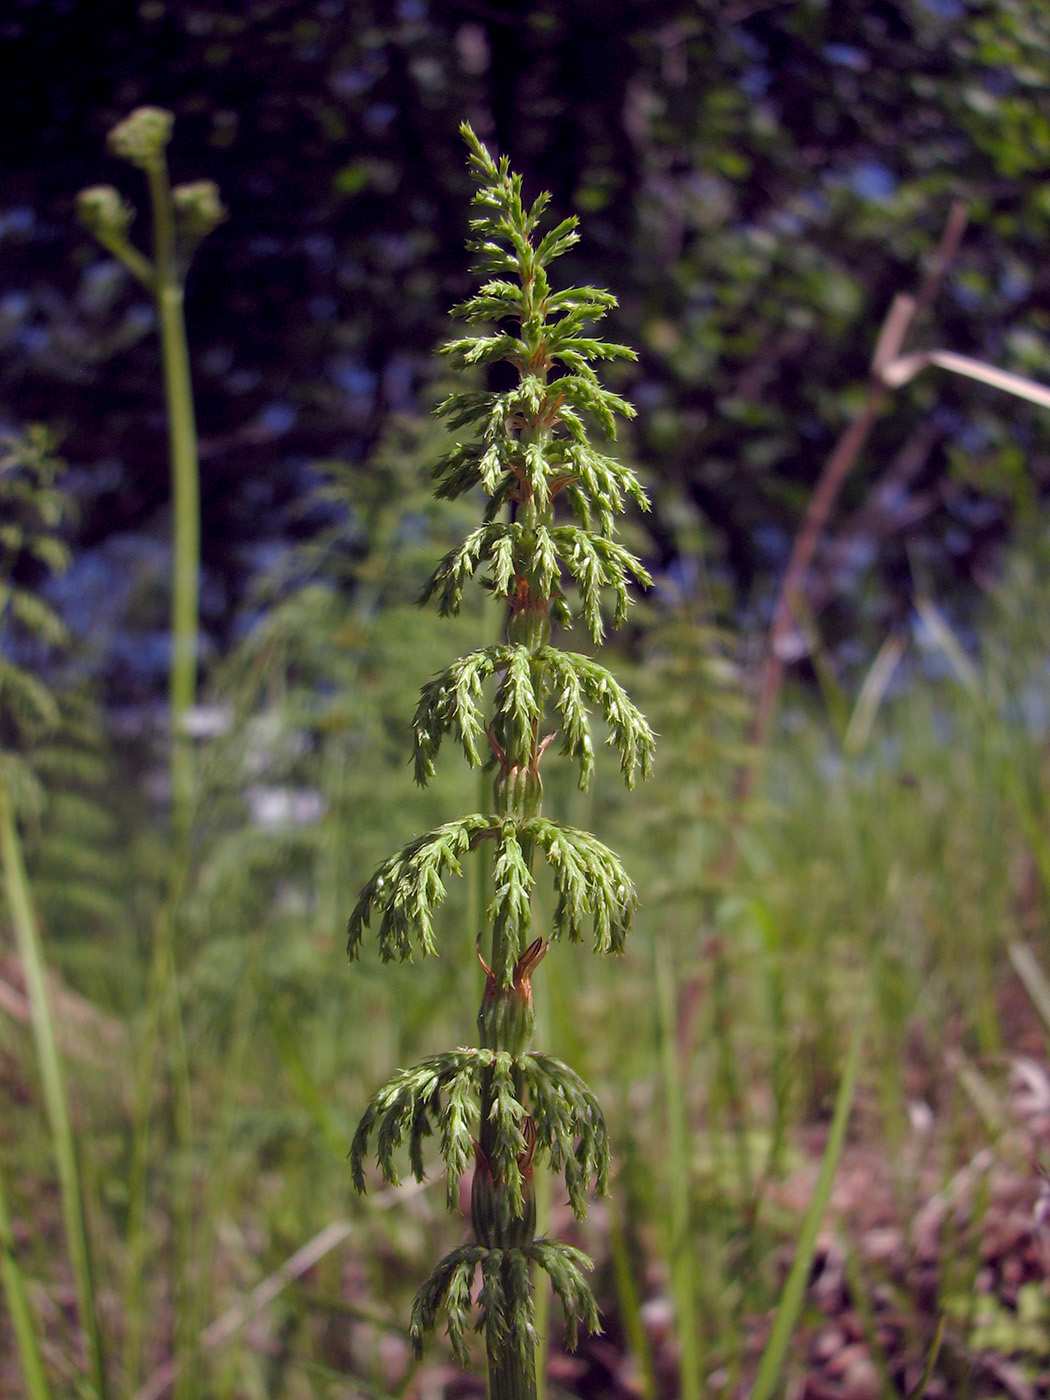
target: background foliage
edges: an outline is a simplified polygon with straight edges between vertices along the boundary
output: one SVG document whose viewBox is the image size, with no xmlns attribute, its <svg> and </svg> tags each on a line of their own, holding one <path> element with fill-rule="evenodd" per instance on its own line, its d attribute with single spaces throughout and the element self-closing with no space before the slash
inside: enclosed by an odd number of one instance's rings
<svg viewBox="0 0 1050 1400">
<path fill-rule="evenodd" d="M 655 507 L 627 537 L 657 581 L 634 605 L 616 669 L 661 737 L 655 775 L 629 806 L 602 744 L 590 793 L 550 779 L 550 813 L 620 850 L 643 897 L 626 962 L 586 976 L 571 945 L 554 950 L 538 1039 L 581 1071 L 607 1107 L 615 1157 L 611 1197 L 580 1231 L 556 1191 L 540 1206 L 551 1232 L 594 1254 L 605 1332 L 569 1360 L 549 1323 L 548 1394 L 644 1397 L 749 1394 L 812 1189 L 855 1023 L 868 1038 L 830 1214 L 815 1247 L 787 1381 L 807 1396 L 903 1395 L 922 1380 L 930 1397 L 1038 1393 L 1048 1385 L 1045 1202 L 1037 1168 L 1050 1151 L 1047 769 L 1050 572 L 1042 516 L 1048 461 L 1045 413 L 934 370 L 891 396 L 833 512 L 807 584 L 817 637 L 765 752 L 748 747 L 752 681 L 775 586 L 830 447 L 864 398 L 877 331 L 895 292 L 914 290 L 956 199 L 970 223 L 916 344 L 950 348 L 1047 381 L 1050 37 L 1042 8 L 1012 0 L 732 0 L 425 4 L 276 0 L 241 5 L 15 0 L 0 18 L 5 161 L 0 176 L 0 422 L 54 429 L 78 510 L 64 518 L 71 567 L 53 582 L 40 561 L 18 557 L 12 584 L 50 629 L 61 618 L 77 645 L 63 654 L 3 622 L 0 659 L 53 692 L 55 724 L 16 746 L 27 780 L 21 828 L 69 1080 L 109 1370 L 136 1398 L 470 1395 L 450 1356 L 417 1369 L 404 1327 L 408 1299 L 434 1253 L 461 1238 L 437 1190 L 353 1195 L 345 1156 L 370 1084 L 471 1035 L 478 969 L 439 958 L 418 969 L 343 964 L 346 919 L 363 876 L 400 843 L 476 806 L 473 782 L 444 751 L 426 793 L 413 789 L 410 758 L 416 685 L 503 624 L 477 592 L 440 625 L 414 606 L 420 581 L 477 519 L 469 502 L 434 503 L 426 474 L 451 441 L 427 413 L 446 393 L 447 308 L 465 297 L 469 191 L 456 128 L 464 117 L 584 230 L 565 275 L 614 290 L 621 302 L 609 335 L 641 350 L 612 385 L 639 409 L 622 453 L 643 474 Z M 105 180 L 137 199 L 133 173 L 105 156 L 107 130 L 142 101 L 174 110 L 173 177 L 215 179 L 231 214 L 196 255 L 187 303 L 202 434 L 206 701 L 193 714 L 201 789 L 191 851 L 172 881 L 162 699 L 167 658 L 168 480 L 157 343 L 144 294 L 75 224 L 76 191 Z M 20 961 L 0 936 L 0 1178 L 14 1210 L 11 1239 L 56 1395 L 76 1394 L 83 1356 Z M 175 930 L 178 993 L 152 1073 L 143 1075 L 159 921 Z M 21 1394 L 7 1312 L 0 1321 L 0 1393 Z M 470 889 L 455 881 L 441 916 L 452 929 L 474 920 Z M 744 815 L 732 801 L 740 767 L 760 761 L 764 780 Z"/>
<path fill-rule="evenodd" d="M 540 3 L 532 6 L 275 0 L 236 8 L 195 4 L 52 5 L 20 0 L 5 21 L 7 156 L 0 180 L 1 388 L 9 418 L 56 424 L 78 472 L 85 571 L 99 623 L 115 573 L 148 583 L 158 566 L 148 541 L 166 493 L 155 346 L 142 293 L 75 228 L 74 193 L 103 176 L 133 191 L 128 174 L 102 157 L 107 129 L 143 100 L 172 108 L 179 119 L 174 177 L 215 178 L 232 215 L 199 253 L 188 304 L 204 449 L 205 609 L 218 640 L 228 637 L 250 573 L 301 528 L 288 514 L 318 456 L 363 461 L 390 415 L 425 403 L 445 308 L 466 293 L 461 255 L 469 194 L 455 134 L 463 116 L 510 155 L 531 186 L 552 189 L 555 215 L 583 212 L 590 230 L 569 271 L 577 282 L 616 287 L 622 308 L 610 333 L 644 353 L 623 386 L 642 411 L 633 447 L 654 488 L 651 556 L 664 567 L 681 558 L 675 503 L 687 499 L 705 519 L 704 553 L 725 599 L 762 609 L 820 465 L 865 379 L 876 328 L 896 290 L 911 289 L 955 198 L 968 206 L 971 230 L 923 338 L 1040 377 L 1046 367 L 1049 120 L 1045 15 L 1015 0 L 873 0 L 869 3 Z M 1043 491 L 1047 431 L 1036 413 L 973 386 L 932 374 L 896 397 L 842 506 L 822 561 L 842 637 L 864 616 L 899 617 L 912 583 L 904 544 L 952 595 L 993 569 L 996 548 Z M 118 690 L 148 683 L 160 646 L 147 608 L 135 648 L 111 639 L 104 658 Z"/>
</svg>

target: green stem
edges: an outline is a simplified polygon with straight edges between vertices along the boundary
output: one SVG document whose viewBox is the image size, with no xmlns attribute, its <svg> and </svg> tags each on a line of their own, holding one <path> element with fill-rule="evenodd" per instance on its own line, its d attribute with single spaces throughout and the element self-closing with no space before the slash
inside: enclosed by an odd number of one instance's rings
<svg viewBox="0 0 1050 1400">
<path fill-rule="evenodd" d="M 197 1235 L 197 1193 L 193 1176 L 191 1145 L 193 1138 L 189 1065 L 173 950 L 173 939 L 169 939 L 166 952 L 165 993 L 162 1010 L 167 1041 L 171 1048 L 172 1103 L 174 1148 L 172 1168 L 172 1222 L 176 1307 L 176 1346 L 178 1354 L 187 1358 L 176 1377 L 175 1400 L 193 1400 L 201 1393 L 198 1381 L 199 1353 L 196 1346 L 195 1301 L 201 1271 L 208 1268 L 199 1251 Z M 170 923 L 174 932 L 175 912 L 173 908 Z"/>
<path fill-rule="evenodd" d="M 173 999 L 176 982 L 173 952 L 178 911 L 189 868 L 188 838 L 172 855 L 167 897 L 156 915 L 151 962 L 145 1002 L 146 1011 L 137 1057 L 131 1122 L 132 1134 L 128 1180 L 127 1261 L 123 1302 L 124 1323 L 123 1374 L 126 1391 L 134 1394 L 140 1380 L 143 1340 L 145 1267 L 151 1243 L 147 1223 L 147 1205 L 152 1127 L 151 1109 L 163 1025 L 168 1021 L 174 1066 L 176 1118 L 176 1137 L 183 1146 L 190 1141 L 189 1102 L 189 1075 L 177 1001 Z M 184 1209 L 175 1213 L 180 1220 L 191 1203 L 188 1199 Z M 189 1244 L 183 1243 L 182 1254 L 189 1253 Z"/>
<path fill-rule="evenodd" d="M 489 1400 L 537 1400 L 535 1348 L 530 1348 L 526 1365 L 512 1347 L 505 1347 L 488 1351 L 488 1380 Z M 538 772 L 538 735 L 534 735 L 529 771 L 518 782 L 512 773 L 500 772 L 495 784 L 495 806 L 500 815 L 538 816 L 542 795 Z M 528 922 L 524 928 L 509 931 L 493 925 L 490 955 L 497 981 L 501 980 L 500 970 L 513 968 L 527 941 L 531 926 Z M 520 1248 L 523 1220 L 530 1221 L 525 1229 L 531 1238 L 535 1232 L 535 1187 L 531 1179 L 525 1184 L 526 1206 L 522 1220 L 508 1226 L 505 1238 L 497 1238 L 493 1243 L 502 1248 Z M 487 1079 L 482 1085 L 480 1141 L 482 1150 L 492 1161 L 492 1094 Z M 520 637 L 535 652 L 550 634 L 545 612 L 542 626 L 536 627 L 537 613 L 527 619 L 527 638 Z M 522 1053 L 523 1046 L 512 1043 L 507 1022 L 496 1019 L 493 1049 Z M 531 870 L 533 852 L 529 842 L 523 844 L 523 858 Z M 513 616 L 509 628 L 512 639 L 518 640 L 519 629 Z M 535 506 L 529 501 L 524 514 L 535 517 Z M 484 1002 L 479 1022 L 485 1024 Z M 494 1181 L 495 1191 L 501 1191 L 499 1183 Z"/>
<path fill-rule="evenodd" d="M 199 461 L 174 205 L 163 145 L 168 133 L 159 134 L 156 128 L 146 134 L 151 151 L 143 156 L 141 123 L 136 142 L 122 142 L 118 153 L 146 172 L 152 216 L 152 263 L 127 240 L 122 228 L 94 227 L 95 235 L 151 293 L 157 310 L 168 429 L 173 522 L 171 631 L 172 647 L 169 682 L 172 855 L 168 873 L 168 892 L 155 926 L 146 1016 L 136 1069 L 129 1176 L 128 1263 L 125 1286 L 124 1383 L 134 1391 L 140 1370 L 143 1329 L 143 1272 L 148 1244 L 146 1225 L 147 1185 L 151 1139 L 151 1106 L 162 1025 L 172 1052 L 175 1145 L 173 1179 L 176 1290 L 179 1338 L 193 1324 L 184 1300 L 189 1296 L 187 1273 L 195 1258 L 192 1237 L 194 1201 L 187 1165 L 192 1130 L 187 1057 L 179 1005 L 175 953 L 175 926 L 180 895 L 188 873 L 193 812 L 197 783 L 195 757 L 186 721 L 196 699 L 199 638 L 200 515 Z"/>
<path fill-rule="evenodd" d="M 654 944 L 654 962 L 666 1116 L 667 1156 L 670 1177 L 669 1188 L 667 1243 L 679 1343 L 680 1394 L 683 1400 L 700 1400 L 702 1325 L 696 1314 L 695 1239 L 691 1193 L 690 1134 L 676 1040 L 676 988 L 671 958 L 665 946 L 657 940 Z"/>
<path fill-rule="evenodd" d="M 46 986 L 41 936 L 30 895 L 21 842 L 7 790 L 0 781 L 0 856 L 18 951 L 24 971 L 42 1087 L 58 1169 L 63 1216 L 75 1286 L 78 1316 L 85 1338 L 89 1370 L 89 1383 L 97 1400 L 103 1400 L 107 1393 L 102 1345 L 97 1323 L 91 1254 L 84 1217 L 78 1162 L 62 1068 Z"/>
<path fill-rule="evenodd" d="M 126 1262 L 122 1312 L 124 1323 L 122 1366 L 123 1382 L 129 1394 L 136 1393 L 140 1382 L 144 1323 L 144 1273 L 149 1247 L 146 1219 L 147 1203 L 147 1183 L 151 1136 L 150 1106 L 152 1097 L 157 1039 L 158 1002 L 154 990 L 156 961 L 154 957 L 154 971 L 151 975 L 147 999 L 147 1020 L 137 1061 L 132 1103 L 131 1132 L 128 1173 L 128 1216 L 126 1236 Z"/>
<path fill-rule="evenodd" d="M 538 1268 L 534 1267 L 532 1275 L 533 1284 L 534 1320 L 537 1339 L 536 1352 L 536 1400 L 547 1400 L 547 1370 L 550 1344 L 549 1339 L 549 1328 L 551 1308 L 551 1294 L 549 1286 Z M 534 1189 L 536 1200 L 536 1227 L 539 1235 L 546 1233 L 551 1201 L 551 1178 L 548 1170 L 537 1168 L 534 1172 Z M 550 1045 L 549 1018 L 549 1002 L 544 998 L 536 1008 L 536 1030 L 540 1044 Z"/>
<path fill-rule="evenodd" d="M 37 1328 L 28 1299 L 25 1282 L 17 1256 L 7 1198 L 7 1190 L 4 1172 L 0 1165 L 0 1280 L 3 1284 L 10 1319 L 16 1339 L 28 1400 L 51 1400 L 51 1390 L 46 1377 L 39 1345 Z"/>
<path fill-rule="evenodd" d="M 489 1400 L 536 1400 L 536 1382 L 534 1360 L 524 1370 L 518 1358 L 507 1349 L 499 1355 L 489 1357 L 488 1381 Z"/>
<path fill-rule="evenodd" d="M 182 1342 L 192 1321 L 187 1301 L 192 1291 L 185 1271 L 192 1263 L 193 1198 L 186 1163 L 192 1131 L 189 1098 L 189 1079 L 179 1003 L 174 952 L 176 909 L 189 864 L 189 842 L 196 788 L 195 758 L 186 720 L 196 700 L 199 627 L 200 519 L 199 458 L 184 311 L 184 293 L 178 265 L 174 211 L 166 162 L 162 153 L 146 167 L 153 229 L 153 293 L 158 317 L 169 440 L 173 511 L 172 652 L 169 680 L 173 855 L 168 899 L 160 916 L 151 977 L 151 1014 L 147 1024 L 137 1085 L 138 1126 L 134 1168 L 133 1241 L 137 1252 L 144 1248 L 145 1167 L 149 1144 L 149 1104 L 160 1024 L 165 1023 L 174 1058 L 175 1165 L 173 1186 L 176 1251 L 177 1334 Z M 142 1324 L 136 1326 L 125 1358 L 137 1372 Z M 185 1395 L 194 1378 L 182 1370 L 176 1393 Z M 129 1290 L 139 1292 L 139 1283 L 129 1278 Z"/>
<path fill-rule="evenodd" d="M 858 1015 L 836 1099 L 833 1116 L 812 1197 L 800 1230 L 795 1257 L 783 1288 L 768 1340 L 760 1360 L 750 1400 L 770 1400 L 778 1390 L 789 1348 L 802 1308 L 821 1224 L 830 1201 L 834 1177 L 843 1148 L 859 1070 L 863 1039 L 864 1017 Z"/>
<path fill-rule="evenodd" d="M 199 463 L 191 378 L 184 314 L 184 293 L 176 258 L 174 213 L 166 165 L 162 156 L 147 171 L 152 211 L 154 258 L 154 296 L 158 314 L 169 437 L 173 509 L 172 652 L 169 686 L 172 736 L 171 766 L 174 824 L 178 836 L 189 829 L 195 786 L 194 755 L 185 720 L 196 699 L 199 620 L 200 527 Z"/>
<path fill-rule="evenodd" d="M 115 235 L 105 229 L 94 229 L 95 236 L 103 247 L 125 265 L 136 279 L 153 294 L 154 290 L 154 278 L 152 265 L 125 237 Z"/>
</svg>

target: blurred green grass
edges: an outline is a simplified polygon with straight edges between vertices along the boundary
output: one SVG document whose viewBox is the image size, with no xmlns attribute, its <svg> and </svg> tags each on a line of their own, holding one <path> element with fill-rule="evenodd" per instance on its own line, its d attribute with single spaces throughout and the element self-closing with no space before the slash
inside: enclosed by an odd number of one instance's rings
<svg viewBox="0 0 1050 1400">
<path fill-rule="evenodd" d="M 1010 561 L 967 650 L 931 603 L 915 618 L 891 684 L 852 730 L 810 690 L 788 692 L 759 797 L 745 815 L 736 865 L 720 869 L 748 712 L 736 643 L 692 600 L 639 606 L 630 652 L 613 660 L 660 735 L 657 773 L 628 808 L 610 755 L 588 794 L 577 793 L 550 762 L 549 808 L 595 831 L 622 853 L 643 900 L 627 956 L 601 963 L 570 946 L 553 949 L 535 986 L 547 1044 L 594 1084 L 609 1116 L 617 1164 L 611 1199 L 585 1228 L 613 1346 L 634 1394 L 746 1394 L 800 1222 L 786 1187 L 820 1155 L 855 1025 L 865 1023 L 864 1055 L 846 1151 L 867 1151 L 908 1219 L 930 1187 L 915 1156 L 927 1151 L 941 1182 L 1005 1133 L 1010 1057 L 1045 1054 L 1044 1030 L 1009 958 L 1018 943 L 1046 970 L 1050 548 L 1033 538 Z M 352 967 L 343 958 L 343 922 L 374 863 L 401 840 L 475 804 L 477 779 L 450 759 L 424 793 L 411 785 L 408 729 L 417 685 L 490 623 L 480 595 L 465 617 L 439 625 L 410 601 L 419 558 L 458 526 L 449 514 L 405 530 L 422 485 L 391 451 L 367 501 L 351 502 L 374 545 L 365 555 L 322 543 L 304 587 L 276 586 L 259 626 L 229 661 L 208 701 L 227 719 L 221 734 L 199 742 L 202 783 L 190 877 L 176 914 L 179 984 L 191 1088 L 192 1138 L 174 1148 L 171 1045 L 158 1066 L 148 1167 L 147 1272 L 142 1291 L 145 1391 L 172 1361 L 172 1258 L 185 1257 L 201 1331 L 200 1393 L 217 1398 L 453 1394 L 453 1379 L 432 1360 L 427 1392 L 406 1341 L 408 1303 L 426 1259 L 459 1239 L 463 1222 L 445 1215 L 441 1188 L 354 1196 L 345 1159 L 357 1114 L 390 1066 L 472 1038 L 481 974 L 473 958 L 475 903 L 467 881 L 454 882 L 442 916 L 441 958 L 381 968 L 372 948 Z M 149 956 L 142 932 L 158 902 L 165 852 L 142 787 L 149 759 L 126 750 L 112 760 L 102 789 L 123 854 L 96 917 L 71 910 L 43 879 L 47 821 L 27 843 L 65 1013 L 61 1018 L 106 1330 L 119 1339 L 133 1091 L 130 1046 L 142 1028 Z M 77 1349 L 50 1154 L 25 1026 L 6 1010 L 0 1013 L 0 1148 L 15 1219 L 15 1247 L 40 1320 L 46 1364 L 56 1395 L 76 1394 Z M 242 1322 L 213 1326 L 332 1222 L 346 1222 L 345 1238 Z M 990 1345 L 986 1313 L 960 1318 L 958 1280 L 978 1274 L 981 1234 L 961 1234 L 945 1289 L 957 1344 Z M 936 1324 L 896 1284 L 901 1308 L 913 1307 L 907 1340 L 921 1369 Z M 172 1199 L 180 1171 L 193 1183 L 192 1240 L 173 1240 Z M 548 1394 L 575 1393 L 572 1370 L 554 1363 Z M 573 1231 L 556 1191 L 549 1201 L 552 1231 Z M 12 1363 L 2 1362 L 1 1393 L 22 1395 Z"/>
</svg>

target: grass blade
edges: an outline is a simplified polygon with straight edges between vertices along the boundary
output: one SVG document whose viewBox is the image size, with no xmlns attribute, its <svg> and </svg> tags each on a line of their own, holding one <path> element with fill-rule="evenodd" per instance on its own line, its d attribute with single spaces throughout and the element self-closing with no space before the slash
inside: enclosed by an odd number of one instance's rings
<svg viewBox="0 0 1050 1400">
<path fill-rule="evenodd" d="M 46 1111 L 58 1170 L 64 1223 L 75 1286 L 79 1323 L 84 1332 L 89 1368 L 89 1384 L 98 1400 L 105 1400 L 107 1390 L 101 1340 L 98 1328 L 91 1256 L 82 1204 L 82 1188 L 61 1062 L 46 988 L 42 942 L 31 898 L 21 842 L 8 795 L 0 782 L 0 858 L 18 951 L 23 967 Z"/>
<path fill-rule="evenodd" d="M 1019 942 L 1009 944 L 1008 951 L 1009 958 L 1033 1005 L 1043 1021 L 1048 1031 L 1050 1031 L 1050 984 L 1034 956 L 1026 944 Z"/>
<path fill-rule="evenodd" d="M 9 1315 L 14 1332 L 26 1388 L 27 1400 L 51 1400 L 51 1392 L 43 1365 L 36 1326 L 29 1302 L 24 1278 L 16 1255 L 4 1173 L 0 1167 L 0 1276 L 7 1301 Z"/>
<path fill-rule="evenodd" d="M 750 1400 L 771 1400 L 778 1382 L 803 1303 L 820 1227 L 830 1199 L 834 1177 L 843 1147 L 858 1075 L 862 1043 L 862 1024 L 857 1022 L 836 1099 L 833 1117 L 813 1195 L 800 1232 L 797 1252 L 786 1281 L 767 1344 L 761 1358 Z"/>
<path fill-rule="evenodd" d="M 918 597 L 915 605 L 931 643 L 942 652 L 960 685 L 977 702 L 983 705 L 983 687 L 977 670 L 953 632 L 943 614 L 929 598 Z"/>
<path fill-rule="evenodd" d="M 863 683 L 843 740 L 843 749 L 848 754 L 858 754 L 869 740 L 876 716 L 893 675 L 905 649 L 905 644 L 901 639 L 891 634 L 884 641 Z"/>
<path fill-rule="evenodd" d="M 632 1259 L 621 1215 L 621 1204 L 615 1196 L 608 1202 L 609 1241 L 620 1314 L 630 1351 L 638 1366 L 638 1374 L 635 1380 L 640 1397 L 644 1400 L 656 1400 L 657 1389 L 651 1348 L 643 1319 L 635 1263 Z"/>
<path fill-rule="evenodd" d="M 677 1048 L 677 998 L 670 955 L 663 942 L 655 941 L 654 951 L 663 1087 L 666 1111 L 669 1199 L 667 1212 L 669 1261 L 680 1354 L 680 1400 L 699 1400 L 701 1363 L 700 1350 L 701 1326 L 696 1314 L 696 1283 L 694 1269 L 694 1232 L 692 1228 L 691 1173 L 689 1133 Z"/>
<path fill-rule="evenodd" d="M 933 1376 L 945 1332 L 947 1319 L 946 1315 L 942 1315 L 939 1321 L 932 1345 L 929 1351 L 923 1373 L 917 1383 L 909 1392 L 905 1400 L 920 1400 Z"/>
</svg>

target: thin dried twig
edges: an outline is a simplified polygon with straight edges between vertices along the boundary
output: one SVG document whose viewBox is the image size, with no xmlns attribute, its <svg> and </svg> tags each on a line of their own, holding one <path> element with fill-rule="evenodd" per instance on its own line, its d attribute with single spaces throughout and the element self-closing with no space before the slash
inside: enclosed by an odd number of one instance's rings
<svg viewBox="0 0 1050 1400">
<path fill-rule="evenodd" d="M 889 386 L 884 372 L 898 360 L 906 339 L 916 321 L 929 310 L 961 240 L 967 217 L 965 207 L 955 203 L 917 296 L 896 295 L 877 338 L 868 390 L 863 407 L 838 440 L 824 466 L 793 547 L 773 611 L 750 736 L 750 756 L 739 775 L 735 795 L 738 812 L 753 792 L 763 751 L 772 726 L 784 673 L 785 655 L 808 572 L 832 508 L 849 473 L 858 458 L 885 403 Z M 735 834 L 731 844 L 735 853 Z"/>
<path fill-rule="evenodd" d="M 836 591 L 836 580 L 848 566 L 851 551 L 862 540 L 879 541 L 911 525 L 941 497 L 936 493 L 911 494 L 906 490 L 925 465 L 934 446 L 944 434 L 932 417 L 919 425 L 902 446 L 883 475 L 873 484 L 867 499 L 821 551 L 822 563 L 819 574 L 812 575 L 807 585 L 807 599 L 811 616 L 816 616 L 829 602 Z"/>
<path fill-rule="evenodd" d="M 986 384 L 1043 407 L 1050 408 L 1050 388 L 1026 377 L 988 365 L 981 361 L 945 349 L 919 352 L 895 358 L 884 366 L 881 377 L 886 386 L 893 388 L 903 385 L 924 369 L 932 366 L 942 368 Z"/>
</svg>

